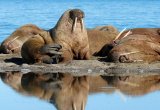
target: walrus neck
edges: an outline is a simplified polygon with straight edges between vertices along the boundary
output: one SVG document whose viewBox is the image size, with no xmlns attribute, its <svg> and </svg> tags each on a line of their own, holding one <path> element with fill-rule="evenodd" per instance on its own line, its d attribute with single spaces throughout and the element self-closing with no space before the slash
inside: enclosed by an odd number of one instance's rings
<svg viewBox="0 0 160 110">
<path fill-rule="evenodd" d="M 48 31 L 52 39 L 55 35 L 54 34 L 55 29 L 54 31 L 54 28 L 52 28 L 49 30 Z"/>
</svg>

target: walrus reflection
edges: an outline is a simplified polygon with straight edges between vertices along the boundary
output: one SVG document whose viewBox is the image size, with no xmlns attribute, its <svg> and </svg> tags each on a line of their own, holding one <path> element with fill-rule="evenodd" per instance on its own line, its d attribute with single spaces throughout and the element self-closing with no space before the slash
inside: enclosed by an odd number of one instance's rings
<svg viewBox="0 0 160 110">
<path fill-rule="evenodd" d="M 89 59 L 90 55 L 89 50 L 89 45 L 88 40 L 87 31 L 85 28 L 85 26 L 83 20 L 84 16 L 84 12 L 78 9 L 74 9 L 72 10 L 68 10 L 64 12 L 64 13 L 59 20 L 54 28 L 50 29 L 48 33 L 47 31 L 46 34 L 41 34 L 31 38 L 24 43 L 21 50 L 21 54 L 23 59 L 28 63 L 51 63 L 53 62 L 51 56 L 51 55 L 55 54 L 55 48 L 51 48 L 54 46 L 52 45 L 58 44 L 62 46 L 62 47 L 60 50 L 60 52 L 62 52 L 61 62 L 64 62 L 69 61 L 73 59 Z M 45 50 L 44 48 L 45 46 Z"/>
<path fill-rule="evenodd" d="M 22 75 L 20 72 L 21 75 L 17 75 L 18 73 L 5 73 L 0 75 L 3 81 L 12 87 L 17 91 L 24 95 L 31 96 L 35 96 L 40 98 L 41 99 L 46 100 L 55 105 L 55 107 L 59 110 L 84 110 L 87 100 L 89 89 L 89 79 L 87 76 L 75 77 L 77 76 L 72 76 L 68 73 L 63 74 L 61 73 L 56 73 L 50 74 L 52 73 L 44 74 L 40 74 L 30 73 Z M 18 79 L 13 77 L 19 77 L 17 78 L 22 80 L 17 82 L 19 82 L 19 83 L 14 85 L 14 81 Z"/>
<path fill-rule="evenodd" d="M 0 53 L 9 54 L 13 53 L 17 53 L 20 52 L 22 46 L 25 41 L 26 41 L 33 36 L 40 33 L 41 32 L 42 32 L 44 31 L 35 25 L 31 24 L 27 24 L 25 25 L 24 25 L 15 30 L 15 31 L 2 42 L 0 48 Z"/>
<path fill-rule="evenodd" d="M 2 81 L 11 87 L 15 90 L 19 92 L 21 92 L 22 89 L 23 91 L 21 84 L 21 79 L 23 75 L 24 74 L 22 74 L 19 72 L 8 72 L 6 73 L 0 73 L 0 78 L 1 76 Z"/>
<path fill-rule="evenodd" d="M 160 89 L 160 75 L 150 75 L 142 76 L 136 75 L 138 76 L 131 75 L 133 76 L 103 76 L 103 80 L 104 78 L 108 83 L 108 85 L 114 87 L 116 92 L 117 90 L 122 93 L 126 95 L 133 96 L 141 96 L 155 91 L 159 91 Z M 106 89 L 108 89 L 107 86 Z"/>
<path fill-rule="evenodd" d="M 124 32 L 115 42 L 114 45 L 111 46 L 111 51 L 109 51 L 108 56 L 108 61 L 115 62 L 140 62 L 138 61 L 146 62 L 150 62 L 159 61 L 160 59 L 160 32 L 159 34 L 160 28 L 135 28 L 137 29 L 132 29 Z M 108 46 L 107 44 L 105 48 L 104 46 L 101 51 L 105 53 L 105 52 L 107 53 L 108 52 L 104 50 L 109 47 Z"/>
<path fill-rule="evenodd" d="M 46 100 L 55 105 L 55 107 L 59 110 L 84 110 L 87 99 L 88 93 L 92 94 L 101 92 L 109 94 L 118 91 L 126 95 L 133 96 L 141 96 L 155 91 L 159 91 L 160 89 L 160 75 L 134 76 L 84 76 L 80 77 L 72 76 L 71 75 L 67 73 L 63 74 L 58 73 L 38 74 L 33 73 L 23 74 L 17 72 L 14 72 L 10 73 L 6 73 L 0 74 L 2 80 L 18 92 L 24 95 L 31 96 L 35 96 L 40 98 L 41 99 Z"/>
<path fill-rule="evenodd" d="M 89 88 L 90 86 L 89 93 L 91 94 L 98 93 L 100 92 L 110 94 L 118 91 L 125 95 L 132 96 L 142 96 L 148 94 L 152 92 L 159 91 L 160 89 L 160 75 L 146 75 L 142 76 L 138 75 L 134 75 L 130 76 L 91 76 L 89 82 Z"/>
</svg>

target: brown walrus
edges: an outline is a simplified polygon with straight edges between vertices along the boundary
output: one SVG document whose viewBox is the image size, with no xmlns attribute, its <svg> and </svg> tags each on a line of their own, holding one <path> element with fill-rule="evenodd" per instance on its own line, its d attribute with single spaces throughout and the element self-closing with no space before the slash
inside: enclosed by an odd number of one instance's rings
<svg viewBox="0 0 160 110">
<path fill-rule="evenodd" d="M 45 30 L 41 29 L 35 25 L 29 24 L 28 24 L 19 28 L 15 31 L 13 33 L 15 34 L 12 34 L 7 38 L 3 42 L 0 48 L 1 49 L 1 53 L 6 53 L 4 54 L 10 53 L 8 54 L 15 53 L 19 53 L 21 50 L 22 44 L 27 40 L 34 35 L 39 34 Z M 107 26 L 98 26 L 92 29 L 87 29 L 87 31 L 89 42 L 90 51 L 91 55 L 94 55 L 101 56 L 99 50 L 106 44 L 110 44 L 113 40 L 118 34 L 119 33 L 117 29 L 114 27 L 109 25 Z M 11 46 L 8 46 L 8 43 L 9 41 Z M 37 30 L 38 28 L 38 31 L 35 30 Z"/>
<path fill-rule="evenodd" d="M 55 27 L 49 30 L 49 32 L 45 32 L 41 34 L 39 34 L 31 38 L 23 44 L 21 51 L 22 58 L 27 62 L 30 63 L 40 62 L 49 63 L 53 62 L 51 57 L 49 56 L 54 53 L 55 53 L 55 49 L 57 52 L 57 47 L 59 51 L 62 45 L 61 53 L 62 51 L 62 57 L 61 62 L 69 61 L 73 59 L 89 59 L 90 55 L 89 50 L 89 45 L 88 40 L 87 31 L 84 26 L 83 20 L 84 16 L 84 12 L 78 9 L 74 9 L 72 10 L 67 10 L 61 17 Z M 55 44 L 59 44 L 57 45 L 55 47 Z"/>
<path fill-rule="evenodd" d="M 89 41 L 90 51 L 91 55 L 100 56 L 101 56 L 99 52 L 102 47 L 106 44 L 110 44 L 115 38 L 119 33 L 117 29 L 115 27 L 108 25 L 110 26 L 98 26 L 92 29 L 88 29 L 87 31 L 88 33 L 88 37 Z"/>
<path fill-rule="evenodd" d="M 8 37 L 3 41 L 0 47 L 0 52 L 6 54 L 16 53 L 20 52 L 22 46 L 25 41 L 26 41 L 31 37 L 37 34 L 38 34 L 43 31 L 43 30 L 38 27 L 35 25 L 31 24 L 27 24 L 27 25 L 22 26 L 15 31 Z"/>
<path fill-rule="evenodd" d="M 135 28 L 137 29 L 133 29 L 126 31 L 120 35 L 118 39 L 115 40 L 115 41 L 110 48 L 111 49 L 108 54 L 108 51 L 106 51 L 109 47 L 108 45 L 104 46 L 101 51 L 103 54 L 108 55 L 107 61 L 118 62 L 136 62 L 140 61 L 147 62 L 159 61 L 160 59 L 160 28 Z"/>
<path fill-rule="evenodd" d="M 110 86 L 114 88 L 116 89 L 114 90 L 120 90 L 118 91 L 126 95 L 135 96 L 141 96 L 155 91 L 159 91 L 160 89 L 160 75 L 133 75 L 131 76 L 103 76 L 104 79 L 108 82 L 108 86 Z M 107 87 L 106 88 L 107 90 Z"/>
<path fill-rule="evenodd" d="M 85 76 L 78 77 L 74 76 L 69 75 L 71 74 L 65 73 L 67 74 L 57 73 L 40 74 L 32 73 L 24 74 L 16 72 L 17 73 L 6 73 L 0 74 L 1 77 L 3 81 L 4 82 L 10 86 L 15 90 L 20 93 L 24 95 L 31 96 L 35 96 L 39 98 L 47 101 L 53 104 L 57 109 L 58 110 L 85 110 L 85 107 L 87 100 L 89 89 L 89 78 Z"/>
</svg>

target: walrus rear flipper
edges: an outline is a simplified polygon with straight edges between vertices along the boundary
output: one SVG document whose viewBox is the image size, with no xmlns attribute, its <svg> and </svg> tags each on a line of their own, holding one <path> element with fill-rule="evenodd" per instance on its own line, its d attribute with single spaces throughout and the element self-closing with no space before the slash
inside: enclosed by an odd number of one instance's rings
<svg viewBox="0 0 160 110">
<path fill-rule="evenodd" d="M 160 44 L 159 43 L 157 44 L 158 43 L 147 42 L 148 45 L 156 52 L 160 55 Z"/>
</svg>

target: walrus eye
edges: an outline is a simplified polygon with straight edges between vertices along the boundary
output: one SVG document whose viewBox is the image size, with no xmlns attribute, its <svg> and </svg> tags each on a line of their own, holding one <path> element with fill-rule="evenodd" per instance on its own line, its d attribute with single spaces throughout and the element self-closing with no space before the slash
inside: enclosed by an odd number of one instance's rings
<svg viewBox="0 0 160 110">
<path fill-rule="evenodd" d="M 73 21 L 75 17 L 75 15 L 74 17 L 73 11 L 70 11 L 70 17 Z"/>
<path fill-rule="evenodd" d="M 74 9 L 69 12 L 69 16 L 73 21 L 72 33 L 73 32 L 74 32 L 76 28 L 77 22 L 81 24 L 81 29 L 83 33 L 84 27 L 83 19 L 84 17 L 84 12 L 78 9 Z"/>
<path fill-rule="evenodd" d="M 84 18 L 84 12 L 79 9 L 74 9 L 70 11 L 69 14 L 70 14 L 69 17 L 73 20 L 76 18 L 79 20 L 83 18 Z"/>
</svg>

